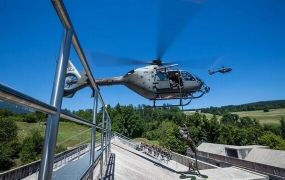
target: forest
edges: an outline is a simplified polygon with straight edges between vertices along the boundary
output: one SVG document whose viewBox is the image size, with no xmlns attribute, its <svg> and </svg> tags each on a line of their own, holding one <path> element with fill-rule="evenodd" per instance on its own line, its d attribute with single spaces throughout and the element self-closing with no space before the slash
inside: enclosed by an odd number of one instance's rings
<svg viewBox="0 0 285 180">
<path fill-rule="evenodd" d="M 248 117 L 240 117 L 236 114 L 224 113 L 219 120 L 215 115 L 209 119 L 204 115 L 197 112 L 192 115 L 187 115 L 178 108 L 166 108 L 154 109 L 141 105 L 136 107 L 131 105 L 122 105 L 118 104 L 114 107 L 106 106 L 112 121 L 112 131 L 115 131 L 131 138 L 144 138 L 151 141 L 157 141 L 159 146 L 182 154 L 186 153 L 187 146 L 180 136 L 179 131 L 180 126 L 186 125 L 190 134 L 196 145 L 204 142 L 237 145 L 247 145 L 256 144 L 268 146 L 273 149 L 281 150 L 285 150 L 285 123 L 284 119 L 280 119 L 280 125 L 266 124 L 260 124 L 256 119 L 252 119 Z M 46 122 L 46 115 L 40 112 L 24 113 L 14 113 L 8 110 L 2 109 L 0 112 L 0 171 L 10 169 L 15 163 L 16 158 L 26 163 L 39 159 L 42 150 L 43 140 L 43 136 L 36 130 L 32 130 L 27 137 L 24 137 L 20 142 L 18 132 L 17 121 L 23 121 L 29 123 Z M 91 121 L 92 113 L 91 109 L 73 111 L 73 113 L 83 118 Z M 99 111 L 97 121 L 101 122 L 102 111 Z M 62 119 L 61 121 L 67 121 Z"/>
</svg>

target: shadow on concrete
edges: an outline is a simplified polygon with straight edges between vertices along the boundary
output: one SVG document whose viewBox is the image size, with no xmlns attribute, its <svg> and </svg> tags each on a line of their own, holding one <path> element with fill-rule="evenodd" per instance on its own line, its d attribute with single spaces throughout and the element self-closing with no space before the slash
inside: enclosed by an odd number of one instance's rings
<svg viewBox="0 0 285 180">
<path fill-rule="evenodd" d="M 105 177 L 103 177 L 103 180 L 114 180 L 115 166 L 115 154 L 113 153 L 111 153 L 108 164 L 107 163 L 107 168 L 105 173 Z"/>
</svg>

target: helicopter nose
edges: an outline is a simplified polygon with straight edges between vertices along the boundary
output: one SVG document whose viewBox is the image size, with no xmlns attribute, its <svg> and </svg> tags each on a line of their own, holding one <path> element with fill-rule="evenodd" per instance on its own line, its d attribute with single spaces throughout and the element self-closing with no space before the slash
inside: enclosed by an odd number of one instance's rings
<svg viewBox="0 0 285 180">
<path fill-rule="evenodd" d="M 203 81 L 200 81 L 201 89 L 200 87 L 201 91 L 203 91 L 207 93 L 210 91 L 210 87 L 206 85 Z"/>
</svg>

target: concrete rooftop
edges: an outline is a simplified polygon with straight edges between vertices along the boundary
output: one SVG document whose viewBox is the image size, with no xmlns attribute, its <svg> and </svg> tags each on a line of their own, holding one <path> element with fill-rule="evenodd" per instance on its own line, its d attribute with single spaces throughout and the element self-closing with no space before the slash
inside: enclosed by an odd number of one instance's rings
<svg viewBox="0 0 285 180">
<path fill-rule="evenodd" d="M 130 147 L 119 139 L 120 138 L 115 138 L 112 143 L 112 147 L 111 151 L 115 154 L 114 180 L 126 180 L 124 179 L 132 180 L 170 180 L 181 179 L 179 174 L 176 172 L 186 171 L 189 169 L 185 166 L 172 160 L 171 159 L 168 163 L 162 162 L 152 157 L 134 149 Z M 245 179 L 252 180 L 256 179 L 260 180 L 269 178 L 267 176 L 256 173 L 235 167 L 223 168 L 216 167 L 211 169 L 200 170 L 201 174 L 207 175 L 209 180 L 219 180 L 223 179 L 230 180 L 239 180 Z M 192 174 L 193 175 L 189 174 L 187 179 L 195 178 L 198 179 L 206 179 Z"/>
</svg>

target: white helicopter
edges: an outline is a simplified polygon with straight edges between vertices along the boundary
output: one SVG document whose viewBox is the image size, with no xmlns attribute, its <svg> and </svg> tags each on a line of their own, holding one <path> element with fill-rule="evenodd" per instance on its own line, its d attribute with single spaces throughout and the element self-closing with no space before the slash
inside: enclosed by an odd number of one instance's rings
<svg viewBox="0 0 285 180">
<path fill-rule="evenodd" d="M 194 1 L 186 0 L 161 0 L 158 13 L 159 15 L 156 57 L 153 61 L 146 63 L 143 61 L 131 59 L 106 56 L 96 57 L 97 62 L 108 62 L 108 67 L 115 65 L 120 65 L 124 64 L 128 65 L 133 64 L 144 64 L 145 66 L 132 70 L 122 76 L 99 79 L 95 80 L 98 86 L 120 85 L 124 85 L 138 94 L 150 100 L 153 100 L 153 106 L 156 107 L 156 101 L 161 100 L 167 100 L 176 99 L 180 100 L 179 103 L 172 106 L 186 106 L 194 99 L 201 98 L 204 94 L 208 93 L 210 89 L 200 78 L 189 72 L 178 69 L 173 69 L 179 64 L 171 63 L 163 63 L 162 60 L 167 51 L 182 31 L 186 28 L 189 21 L 200 8 L 203 3 L 198 0 Z M 64 94 L 67 97 L 71 97 L 79 90 L 89 85 L 88 79 L 84 72 L 80 74 L 70 60 L 66 74 Z M 209 74 L 213 74 L 217 72 L 226 73 L 227 68 L 222 70 L 214 71 L 209 71 Z M 191 66 L 192 67 L 202 62 L 195 62 L 191 61 Z M 175 14 L 170 12 L 173 9 L 180 9 Z M 184 67 L 186 62 L 190 62 L 190 61 L 183 61 L 182 63 Z M 112 59 L 117 60 L 112 63 Z"/>
<path fill-rule="evenodd" d="M 201 79 L 194 75 L 189 72 L 177 69 L 178 70 L 173 69 L 177 64 L 165 65 L 159 60 L 154 60 L 146 66 L 132 70 L 122 76 L 99 79 L 95 80 L 96 84 L 99 86 L 122 85 L 126 86 L 130 89 L 147 99 L 154 101 L 154 107 L 157 100 L 165 100 L 178 99 L 180 100 L 179 104 L 172 106 L 185 106 L 189 104 L 192 99 L 200 98 L 206 93 L 208 93 L 210 89 Z M 65 82 L 64 95 L 67 97 L 71 97 L 79 90 L 85 87 L 89 86 L 88 79 L 84 72 L 80 74 L 70 60 L 69 62 Z M 183 104 L 183 100 L 187 100 L 187 102 Z"/>
</svg>

